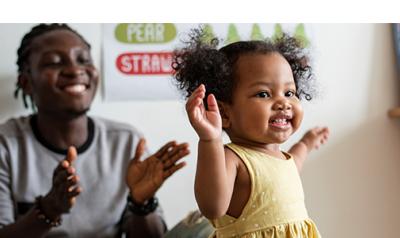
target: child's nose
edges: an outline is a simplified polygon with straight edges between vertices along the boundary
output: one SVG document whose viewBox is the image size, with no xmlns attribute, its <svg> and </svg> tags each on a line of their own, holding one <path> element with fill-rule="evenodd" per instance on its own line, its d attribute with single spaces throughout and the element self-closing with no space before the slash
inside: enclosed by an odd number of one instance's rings
<svg viewBox="0 0 400 238">
<path fill-rule="evenodd" d="M 287 101 L 289 100 L 280 100 L 276 102 L 274 106 L 274 110 L 290 110 L 292 109 L 292 105 Z"/>
</svg>

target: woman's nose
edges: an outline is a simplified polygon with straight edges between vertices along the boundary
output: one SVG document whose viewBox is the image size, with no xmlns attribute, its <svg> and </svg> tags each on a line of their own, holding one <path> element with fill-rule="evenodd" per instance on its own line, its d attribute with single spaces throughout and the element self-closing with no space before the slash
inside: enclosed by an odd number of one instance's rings
<svg viewBox="0 0 400 238">
<path fill-rule="evenodd" d="M 67 76 L 72 77 L 77 77 L 83 75 L 85 71 L 84 72 L 84 68 L 76 64 L 73 64 L 69 65 L 63 69 L 62 73 Z"/>
</svg>

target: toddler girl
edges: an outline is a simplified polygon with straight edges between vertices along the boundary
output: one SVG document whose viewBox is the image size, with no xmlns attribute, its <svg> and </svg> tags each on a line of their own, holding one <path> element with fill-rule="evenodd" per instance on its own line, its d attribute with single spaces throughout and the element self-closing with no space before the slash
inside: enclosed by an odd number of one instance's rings
<svg viewBox="0 0 400 238">
<path fill-rule="evenodd" d="M 314 93 L 313 84 L 313 75 L 304 50 L 296 39 L 285 34 L 275 40 L 235 42 L 217 50 L 219 42 L 216 38 L 207 43 L 203 40 L 207 38 L 201 30 L 194 30 L 186 47 L 176 50 L 173 66 L 179 88 L 187 92 L 186 110 L 191 124 L 199 136 L 197 169 L 195 180 L 195 195 L 200 210 L 212 223 L 215 228 L 214 237 L 321 237 L 314 223 L 308 216 L 304 202 L 303 190 L 299 175 L 304 161 L 311 150 L 318 147 L 326 141 L 329 133 L 328 128 L 315 128 L 307 132 L 302 139 L 287 152 L 280 151 L 280 147 L 300 126 L 303 116 L 303 111 L 300 102 L 302 98 L 311 99 Z M 224 145 L 222 141 L 222 129 L 228 134 L 231 143 Z"/>
</svg>

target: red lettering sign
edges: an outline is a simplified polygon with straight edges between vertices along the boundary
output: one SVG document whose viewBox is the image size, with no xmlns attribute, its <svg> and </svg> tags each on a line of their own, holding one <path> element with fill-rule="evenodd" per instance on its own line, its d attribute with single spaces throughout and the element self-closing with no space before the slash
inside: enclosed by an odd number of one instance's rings
<svg viewBox="0 0 400 238">
<path fill-rule="evenodd" d="M 172 52 L 154 52 L 146 53 L 142 52 L 138 53 L 134 53 L 125 53 L 118 56 L 116 61 L 116 65 L 119 71 L 125 74 L 132 75 L 155 75 L 172 74 L 173 71 L 171 66 L 172 62 Z"/>
</svg>

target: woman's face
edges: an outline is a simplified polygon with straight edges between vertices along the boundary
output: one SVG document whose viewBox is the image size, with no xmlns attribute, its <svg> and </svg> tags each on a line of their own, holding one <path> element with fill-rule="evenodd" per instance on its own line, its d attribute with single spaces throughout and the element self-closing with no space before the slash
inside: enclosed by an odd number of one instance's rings
<svg viewBox="0 0 400 238">
<path fill-rule="evenodd" d="M 72 32 L 67 30 L 55 30 L 37 37 L 32 42 L 26 69 L 22 74 L 25 81 L 23 88 L 25 93 L 31 95 L 39 113 L 50 113 L 54 115 L 81 115 L 86 113 L 89 109 L 96 92 L 99 79 L 99 75 L 92 61 L 89 47 L 83 42 L 81 38 Z"/>
</svg>

